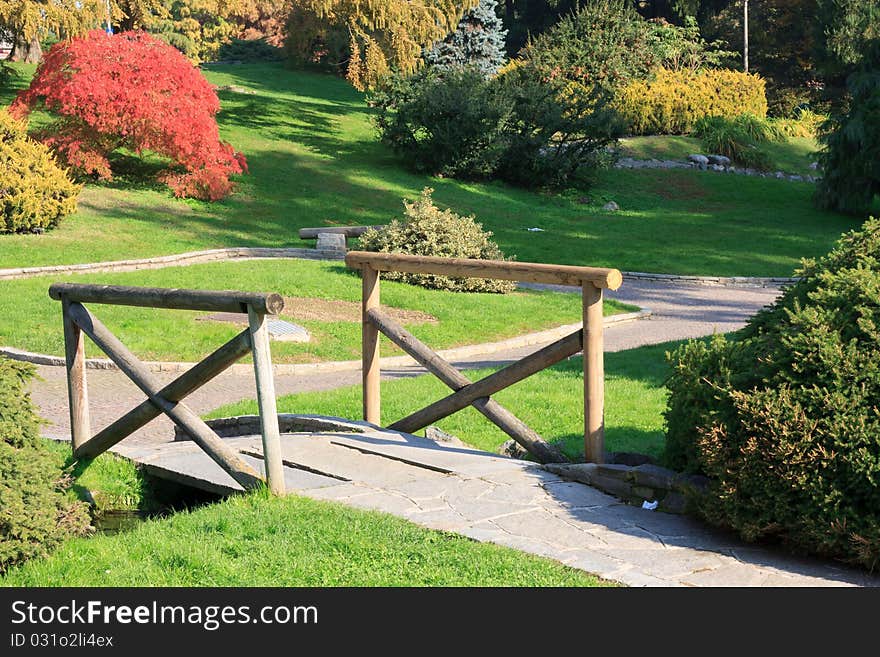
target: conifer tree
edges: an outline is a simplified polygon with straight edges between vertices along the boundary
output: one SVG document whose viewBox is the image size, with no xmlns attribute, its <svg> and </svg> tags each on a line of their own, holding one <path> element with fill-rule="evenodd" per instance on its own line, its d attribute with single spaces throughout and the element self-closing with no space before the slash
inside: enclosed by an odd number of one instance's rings
<svg viewBox="0 0 880 657">
<path fill-rule="evenodd" d="M 505 40 L 507 31 L 503 26 L 501 19 L 496 12 L 497 0 L 480 0 L 479 4 L 464 15 L 454 32 L 425 52 L 424 58 L 427 63 L 441 69 L 451 69 L 471 66 L 477 69 L 486 77 L 494 75 L 505 62 Z"/>
</svg>

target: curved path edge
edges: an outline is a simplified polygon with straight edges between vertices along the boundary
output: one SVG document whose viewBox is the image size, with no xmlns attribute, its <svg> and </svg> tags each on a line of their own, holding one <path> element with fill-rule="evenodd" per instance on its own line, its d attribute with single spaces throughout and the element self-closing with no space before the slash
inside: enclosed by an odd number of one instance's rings
<svg viewBox="0 0 880 657">
<path fill-rule="evenodd" d="M 155 269 L 216 261 L 234 260 L 291 258 L 298 259 L 339 261 L 344 259 L 344 253 L 337 250 L 323 250 L 308 248 L 232 247 L 189 252 L 149 258 L 79 264 L 59 265 L 0 269 L 0 280 L 12 280 L 57 274 L 66 275 L 93 272 L 120 272 Z M 778 287 L 796 282 L 799 278 L 787 277 L 705 276 L 623 271 L 624 279 L 730 287 Z"/>
<path fill-rule="evenodd" d="M 581 328 L 582 323 L 570 324 L 494 342 L 462 346 L 438 351 L 439 356 L 451 361 L 553 342 Z M 274 375 L 301 375 L 361 370 L 361 360 L 348 361 L 334 361 L 315 363 L 287 363 L 273 364 Z M 0 347 L 0 355 L 15 360 L 40 365 L 58 367 L 66 366 L 65 357 L 30 352 L 12 347 Z M 153 362 L 143 363 L 153 372 L 185 372 L 197 364 L 192 362 Z M 604 327 L 651 317 L 652 311 L 644 308 L 637 312 L 617 314 L 604 318 Z M 408 356 L 383 357 L 379 362 L 382 368 L 406 367 L 417 364 L 415 360 Z M 87 369 L 104 370 L 117 370 L 118 366 L 110 360 L 89 358 L 85 361 Z M 237 363 L 226 370 L 235 373 L 252 372 L 252 364 Z"/>
</svg>

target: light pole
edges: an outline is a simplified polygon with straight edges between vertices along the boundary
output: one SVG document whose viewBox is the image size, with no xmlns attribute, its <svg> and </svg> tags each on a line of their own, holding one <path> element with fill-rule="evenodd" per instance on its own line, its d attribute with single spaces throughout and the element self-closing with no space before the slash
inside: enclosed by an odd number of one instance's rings
<svg viewBox="0 0 880 657">
<path fill-rule="evenodd" d="M 749 0 L 744 0 L 743 22 L 744 38 L 744 46 L 743 50 L 744 68 L 745 72 L 749 72 L 749 31 L 748 14 Z"/>
</svg>

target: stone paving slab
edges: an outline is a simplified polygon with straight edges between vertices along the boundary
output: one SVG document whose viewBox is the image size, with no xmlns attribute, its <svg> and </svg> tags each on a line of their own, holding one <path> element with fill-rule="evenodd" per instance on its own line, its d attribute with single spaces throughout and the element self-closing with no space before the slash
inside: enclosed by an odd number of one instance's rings
<svg viewBox="0 0 880 657">
<path fill-rule="evenodd" d="M 632 586 L 880 586 L 880 577 L 827 561 L 792 557 L 774 548 L 744 544 L 734 536 L 715 531 L 690 518 L 628 506 L 613 497 L 583 484 L 562 481 L 536 464 L 436 443 L 397 432 L 371 431 L 366 434 L 308 433 L 282 435 L 282 452 L 286 460 L 296 461 L 325 475 L 285 466 L 285 476 L 289 492 L 396 515 L 428 528 L 459 533 L 475 540 L 492 542 L 548 558 Z M 144 464 L 154 472 L 228 494 L 239 487 L 192 442 L 179 442 L 165 445 L 118 447 L 117 451 Z M 250 455 L 262 453 L 259 436 L 224 439 L 231 447 Z M 451 469 L 448 475 L 416 464 L 422 460 Z M 375 451 L 368 454 L 349 447 L 366 445 Z M 262 467 L 261 458 L 245 455 L 254 466 Z"/>
</svg>

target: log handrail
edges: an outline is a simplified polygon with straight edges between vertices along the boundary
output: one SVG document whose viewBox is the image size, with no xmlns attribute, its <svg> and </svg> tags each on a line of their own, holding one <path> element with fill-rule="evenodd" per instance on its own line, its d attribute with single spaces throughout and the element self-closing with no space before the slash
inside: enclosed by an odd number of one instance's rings
<svg viewBox="0 0 880 657">
<path fill-rule="evenodd" d="M 105 451 L 163 413 L 195 440 L 202 450 L 246 490 L 262 486 L 265 480 L 236 452 L 225 444 L 182 400 L 249 352 L 253 354 L 266 476 L 265 482 L 273 494 L 284 495 L 285 487 L 266 315 L 281 312 L 284 304 L 281 295 L 228 291 L 213 291 L 56 283 L 49 287 L 49 296 L 62 302 L 72 445 L 75 458 L 92 458 Z M 83 305 L 84 301 L 119 305 L 176 309 L 247 313 L 249 327 L 163 388 L 135 355 Z M 85 364 L 84 335 L 88 336 L 146 396 L 146 400 L 95 435 L 91 434 Z"/>
<path fill-rule="evenodd" d="M 217 312 L 248 313 L 248 306 L 252 307 L 258 314 L 277 315 L 284 307 L 283 298 L 277 294 L 265 294 L 236 291 L 227 291 L 156 288 L 108 285 L 57 283 L 50 286 L 48 295 L 55 300 L 61 300 L 65 298 L 70 302 L 93 303 L 184 310 L 191 310 Z"/>
<path fill-rule="evenodd" d="M 561 456 L 559 451 L 489 396 L 579 351 L 583 350 L 584 410 L 584 454 L 588 462 L 604 462 L 604 378 L 603 289 L 616 290 L 622 283 L 622 274 L 617 269 L 503 261 L 446 258 L 388 253 L 354 251 L 347 254 L 345 260 L 347 267 L 362 270 L 362 350 L 363 418 L 368 422 L 379 425 L 381 418 L 379 334 L 383 334 L 452 389 L 452 394 L 409 415 L 390 425 L 392 429 L 411 432 L 471 405 L 541 461 L 545 462 Z M 452 276 L 462 278 L 485 278 L 576 286 L 581 289 L 583 328 L 478 382 L 474 383 L 380 310 L 379 295 L 381 271 Z"/>
<path fill-rule="evenodd" d="M 346 255 L 345 262 L 349 268 L 358 269 L 369 268 L 378 271 L 390 271 L 406 273 L 443 275 L 464 278 L 481 278 L 575 286 L 591 283 L 597 288 L 616 290 L 622 283 L 622 273 L 617 269 L 509 261 L 449 258 L 359 251 L 351 251 Z"/>
</svg>

